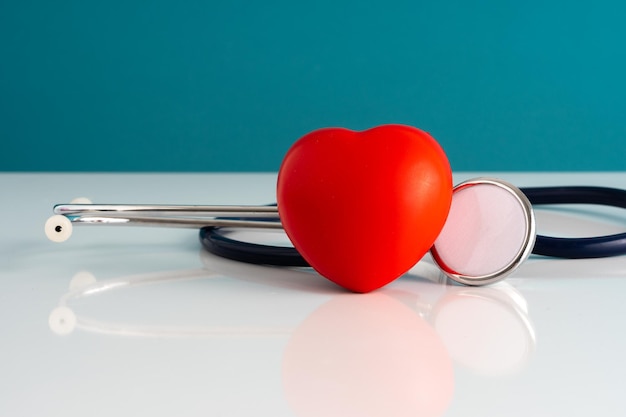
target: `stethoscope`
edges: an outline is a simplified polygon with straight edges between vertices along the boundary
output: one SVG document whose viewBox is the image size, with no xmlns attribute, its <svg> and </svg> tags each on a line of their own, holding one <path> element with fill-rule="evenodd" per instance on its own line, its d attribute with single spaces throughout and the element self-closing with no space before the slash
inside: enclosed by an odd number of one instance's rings
<svg viewBox="0 0 626 417">
<path fill-rule="evenodd" d="M 533 205 L 574 204 L 590 204 L 626 208 L 626 191 L 609 187 L 577 186 L 518 188 L 507 182 L 493 178 L 476 178 L 459 184 L 453 189 L 452 202 L 446 223 L 430 251 L 435 262 L 446 276 L 458 283 L 475 286 L 493 283 L 513 273 L 531 254 L 571 259 L 611 257 L 626 254 L 626 233 L 584 238 L 565 238 L 537 235 Z M 310 265 L 294 247 L 255 243 L 233 238 L 231 233 L 238 228 L 282 229 L 276 205 L 254 206 L 147 205 L 93 204 L 84 201 L 76 203 L 55 205 L 53 216 L 46 221 L 45 232 L 50 240 L 61 243 L 72 235 L 73 225 L 127 225 L 199 228 L 202 245 L 210 252 L 225 258 L 248 263 L 281 266 L 305 267 Z"/>
</svg>

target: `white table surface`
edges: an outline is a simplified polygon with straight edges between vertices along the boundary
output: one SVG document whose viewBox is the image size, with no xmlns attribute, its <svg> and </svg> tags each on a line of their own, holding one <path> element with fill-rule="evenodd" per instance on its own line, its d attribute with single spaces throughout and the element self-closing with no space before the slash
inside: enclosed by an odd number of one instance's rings
<svg viewBox="0 0 626 417">
<path fill-rule="evenodd" d="M 444 284 L 429 258 L 422 260 L 410 273 L 382 289 L 366 295 L 348 293 L 309 271 L 253 266 L 217 258 L 202 251 L 195 230 L 77 227 L 70 241 L 57 245 L 44 238 L 43 225 L 53 206 L 81 195 L 102 203 L 261 204 L 274 201 L 275 174 L 0 174 L 2 209 L 0 247 L 0 416 L 11 416 L 467 416 L 621 416 L 625 414 L 626 368 L 626 256 L 588 260 L 562 260 L 532 257 L 507 281 L 478 289 Z M 574 236 L 616 233 L 626 231 L 626 213 L 619 209 L 593 210 L 588 207 L 537 211 L 539 233 Z M 520 185 L 598 185 L 626 188 L 626 173 L 528 174 L 491 174 Z M 478 174 L 462 173 L 454 176 L 457 182 Z M 372 233 L 372 244 L 382 237 Z"/>
</svg>

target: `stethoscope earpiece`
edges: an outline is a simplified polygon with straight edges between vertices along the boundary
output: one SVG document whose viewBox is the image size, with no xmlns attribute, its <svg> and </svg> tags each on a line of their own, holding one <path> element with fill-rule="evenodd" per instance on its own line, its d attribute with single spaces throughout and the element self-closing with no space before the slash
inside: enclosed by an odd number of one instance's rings
<svg viewBox="0 0 626 417">
<path fill-rule="evenodd" d="M 72 222 L 67 216 L 56 214 L 47 219 L 44 227 L 45 233 L 48 239 L 54 242 L 60 243 L 66 241 L 72 235 L 73 229 Z"/>
</svg>

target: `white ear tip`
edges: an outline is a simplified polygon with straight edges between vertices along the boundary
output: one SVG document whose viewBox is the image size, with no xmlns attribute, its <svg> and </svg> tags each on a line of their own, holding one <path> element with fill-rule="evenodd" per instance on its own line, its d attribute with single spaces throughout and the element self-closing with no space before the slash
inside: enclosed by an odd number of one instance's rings
<svg viewBox="0 0 626 417">
<path fill-rule="evenodd" d="M 89 199 L 85 197 L 78 197 L 71 200 L 70 204 L 92 204 L 92 201 Z"/>
<path fill-rule="evenodd" d="M 45 224 L 45 232 L 48 239 L 54 242 L 64 242 L 71 236 L 73 227 L 70 220 L 66 217 L 62 215 L 54 215 L 47 220 Z"/>
</svg>

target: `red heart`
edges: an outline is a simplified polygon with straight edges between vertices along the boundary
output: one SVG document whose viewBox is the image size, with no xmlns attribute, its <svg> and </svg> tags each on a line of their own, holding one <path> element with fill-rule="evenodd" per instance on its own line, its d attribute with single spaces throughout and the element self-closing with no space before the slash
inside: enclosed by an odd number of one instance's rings
<svg viewBox="0 0 626 417">
<path fill-rule="evenodd" d="M 285 231 L 295 247 L 317 272 L 340 286 L 356 292 L 368 292 L 383 286 L 402 275 L 418 262 L 430 248 L 443 227 L 450 207 L 452 191 L 452 177 L 448 161 L 442 149 L 430 135 L 416 128 L 400 125 L 385 125 L 361 132 L 340 128 L 327 128 L 314 131 L 299 139 L 287 152 L 280 169 L 277 186 L 278 209 Z"/>
</svg>

